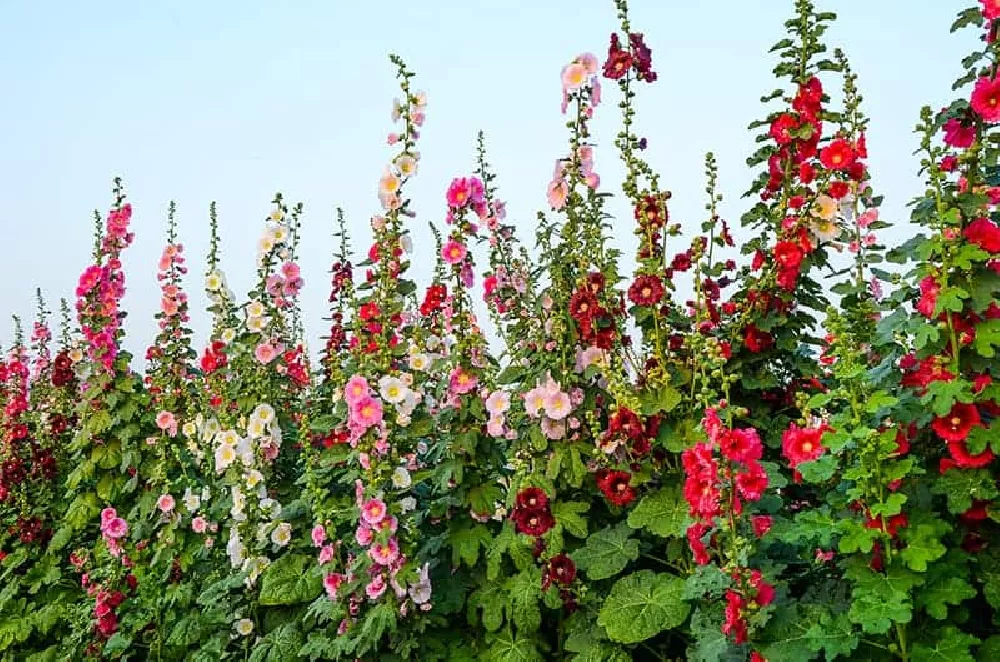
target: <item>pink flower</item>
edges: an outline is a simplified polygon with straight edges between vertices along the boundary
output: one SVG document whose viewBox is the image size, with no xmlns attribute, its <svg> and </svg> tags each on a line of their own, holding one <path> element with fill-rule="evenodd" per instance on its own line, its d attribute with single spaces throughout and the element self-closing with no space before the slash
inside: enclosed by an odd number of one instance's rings
<svg viewBox="0 0 1000 662">
<path fill-rule="evenodd" d="M 192 530 L 196 533 L 201 534 L 205 532 L 207 528 L 207 522 L 204 517 L 198 516 L 192 519 L 191 526 Z"/>
<path fill-rule="evenodd" d="M 560 210 L 565 206 L 568 195 L 568 185 L 564 180 L 558 179 L 552 181 L 549 185 L 547 192 L 547 201 L 550 207 L 555 210 Z"/>
<path fill-rule="evenodd" d="M 449 385 L 450 389 L 455 393 L 461 395 L 469 392 L 476 388 L 478 381 L 476 376 L 464 370 L 460 367 L 456 367 L 452 372 L 450 376 Z"/>
<path fill-rule="evenodd" d="M 363 398 L 352 405 L 350 411 L 352 424 L 364 429 L 380 424 L 383 419 L 383 411 L 381 401 L 366 394 Z"/>
<path fill-rule="evenodd" d="M 544 405 L 546 414 L 549 418 L 556 420 L 560 420 L 566 417 L 572 408 L 569 395 L 561 390 L 554 393 L 549 394 L 545 401 Z"/>
<path fill-rule="evenodd" d="M 441 253 L 442 258 L 446 263 L 454 265 L 459 263 L 464 260 L 467 254 L 467 249 L 465 245 L 453 239 L 449 239 L 442 248 Z"/>
<path fill-rule="evenodd" d="M 386 583 L 382 575 L 378 575 L 366 586 L 365 591 L 370 600 L 374 601 L 383 595 L 386 589 Z"/>
<path fill-rule="evenodd" d="M 359 545 L 364 546 L 371 544 L 373 537 L 373 530 L 369 527 L 363 524 L 356 530 L 355 539 Z"/>
<path fill-rule="evenodd" d="M 255 357 L 257 361 L 264 365 L 268 364 L 276 358 L 278 354 L 277 349 L 270 343 L 259 343 L 255 349 Z"/>
<path fill-rule="evenodd" d="M 332 600 L 336 600 L 337 596 L 337 592 L 340 586 L 345 581 L 345 576 L 337 573 L 331 573 L 324 576 L 323 582 L 324 588 L 328 596 Z"/>
<path fill-rule="evenodd" d="M 462 177 L 453 179 L 448 188 L 446 194 L 446 200 L 449 207 L 457 209 L 461 209 L 472 203 L 477 201 L 473 199 L 475 193 L 470 179 Z M 481 197 L 481 182 L 480 184 L 480 199 Z"/>
<path fill-rule="evenodd" d="M 321 547 L 326 538 L 326 532 L 324 526 L 318 523 L 311 531 L 311 537 L 314 547 Z"/>
<path fill-rule="evenodd" d="M 177 424 L 175 417 L 170 411 L 161 411 L 156 417 L 156 426 L 162 431 L 176 430 Z"/>
<path fill-rule="evenodd" d="M 364 397 L 370 395 L 370 388 L 367 381 L 362 377 L 358 375 L 354 375 L 348 381 L 344 389 L 344 399 L 348 405 L 352 406 L 358 402 Z"/>
<path fill-rule="evenodd" d="M 295 262 L 285 262 L 281 267 L 281 272 L 285 279 L 290 281 L 294 281 L 300 278 L 300 268 Z"/>
<path fill-rule="evenodd" d="M 157 507 L 164 513 L 168 513 L 172 511 L 176 504 L 174 497 L 170 493 L 165 493 L 160 496 L 157 501 Z"/>
<path fill-rule="evenodd" d="M 128 531 L 128 526 L 126 521 L 122 518 L 118 517 L 114 517 L 102 525 L 102 532 L 108 537 L 116 540 L 125 536 Z"/>
<path fill-rule="evenodd" d="M 329 562 L 333 560 L 334 556 L 334 548 L 332 544 L 327 544 L 322 547 L 318 556 L 318 563 L 322 565 Z"/>
<path fill-rule="evenodd" d="M 364 522 L 370 526 L 376 526 L 388 515 L 386 505 L 381 499 L 370 499 L 361 506 L 361 517 Z"/>
<path fill-rule="evenodd" d="M 579 89 L 585 85 L 590 76 L 586 66 L 577 60 L 563 68 L 561 77 L 563 90 L 568 92 Z"/>
<path fill-rule="evenodd" d="M 116 511 L 113 507 L 109 507 L 101 510 L 101 517 L 102 529 L 104 524 L 118 516 L 117 515 Z"/>
<path fill-rule="evenodd" d="M 384 566 L 391 566 L 399 557 L 399 551 L 398 544 L 394 538 L 390 538 L 387 543 L 375 543 L 369 550 L 369 555 L 374 562 Z"/>
</svg>

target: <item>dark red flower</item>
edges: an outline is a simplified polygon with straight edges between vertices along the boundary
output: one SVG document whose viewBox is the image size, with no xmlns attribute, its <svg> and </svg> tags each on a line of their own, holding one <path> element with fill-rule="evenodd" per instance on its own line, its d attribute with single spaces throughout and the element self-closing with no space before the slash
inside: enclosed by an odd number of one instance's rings
<svg viewBox="0 0 1000 662">
<path fill-rule="evenodd" d="M 651 83 L 656 81 L 658 75 L 651 69 L 651 49 L 644 43 L 643 33 L 630 33 L 628 36 L 633 58 L 633 65 L 637 73 L 637 79 Z"/>
<path fill-rule="evenodd" d="M 664 288 L 659 277 L 655 275 L 648 274 L 637 276 L 629 288 L 628 293 L 629 300 L 638 306 L 645 307 L 655 306 L 662 300 L 664 292 Z"/>
<path fill-rule="evenodd" d="M 955 118 L 951 118 L 945 122 L 943 128 L 944 134 L 944 141 L 947 145 L 961 149 L 966 149 L 972 145 L 976 136 L 976 131 L 974 126 L 970 124 L 966 124 Z"/>
<path fill-rule="evenodd" d="M 516 496 L 516 507 L 529 510 L 546 509 L 549 503 L 548 497 L 543 489 L 535 487 L 523 488 Z"/>
<path fill-rule="evenodd" d="M 554 519 L 548 509 L 532 509 L 514 508 L 513 518 L 517 531 L 524 534 L 535 536 L 539 536 L 543 535 L 551 529 L 555 523 Z"/>
<path fill-rule="evenodd" d="M 564 553 L 560 553 L 549 560 L 547 572 L 547 576 L 553 583 L 564 586 L 571 584 L 576 576 L 576 568 L 575 564 L 569 556 Z"/>
<path fill-rule="evenodd" d="M 757 328 L 754 324 L 749 324 L 744 331 L 744 344 L 749 351 L 755 353 L 761 352 L 769 348 L 773 343 L 773 337 L 768 333 Z"/>
<path fill-rule="evenodd" d="M 609 502 L 617 506 L 625 506 L 632 502 L 635 498 L 635 490 L 630 486 L 631 474 L 627 472 L 619 470 L 602 470 L 603 472 L 598 472 L 597 479 L 597 483 L 599 488 Z"/>
<path fill-rule="evenodd" d="M 603 73 L 606 78 L 613 79 L 619 79 L 625 76 L 632 65 L 633 60 L 631 55 L 628 51 L 621 48 L 619 38 L 616 33 L 611 33 L 608 58 L 603 67 Z"/>
<path fill-rule="evenodd" d="M 773 518 L 768 515 L 755 515 L 751 517 L 752 528 L 757 538 L 762 537 L 770 530 L 773 523 Z"/>
</svg>

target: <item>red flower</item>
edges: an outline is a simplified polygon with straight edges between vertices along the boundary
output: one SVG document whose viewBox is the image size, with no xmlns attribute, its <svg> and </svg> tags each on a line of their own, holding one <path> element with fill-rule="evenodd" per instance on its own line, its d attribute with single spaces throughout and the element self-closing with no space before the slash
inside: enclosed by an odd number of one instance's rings
<svg viewBox="0 0 1000 662">
<path fill-rule="evenodd" d="M 848 183 L 840 181 L 835 181 L 830 183 L 829 190 L 829 195 L 833 198 L 839 200 L 843 199 L 848 194 L 850 190 Z"/>
<path fill-rule="evenodd" d="M 761 352 L 769 348 L 773 343 L 773 337 L 768 333 L 757 328 L 754 324 L 749 324 L 744 331 L 744 344 L 749 351 L 755 353 Z"/>
<path fill-rule="evenodd" d="M 720 450 L 725 457 L 732 461 L 746 463 L 760 459 L 762 455 L 762 446 L 759 436 L 755 430 L 751 428 L 735 430 L 728 430 L 723 433 L 718 440 Z"/>
<path fill-rule="evenodd" d="M 760 653 L 756 651 L 752 651 L 748 662 L 768 662 L 766 658 Z"/>
<path fill-rule="evenodd" d="M 937 297 L 940 290 L 940 285 L 933 276 L 927 276 L 920 281 L 919 286 L 921 292 L 921 296 L 915 308 L 922 314 L 929 318 L 933 318 L 936 307 Z"/>
<path fill-rule="evenodd" d="M 949 452 L 959 468 L 968 469 L 980 468 L 988 466 L 994 458 L 994 455 L 990 448 L 985 448 L 981 453 L 974 455 L 969 452 L 966 442 L 963 440 L 952 440 L 947 442 Z"/>
<path fill-rule="evenodd" d="M 737 473 L 735 479 L 736 486 L 741 496 L 748 501 L 756 501 L 761 498 L 768 485 L 768 477 L 762 466 L 757 461 L 752 461 L 748 463 L 746 471 Z"/>
<path fill-rule="evenodd" d="M 657 74 L 651 69 L 651 49 L 644 43 L 643 33 L 630 33 L 628 37 L 633 56 L 633 63 L 639 80 L 644 80 L 649 83 L 655 82 L 657 78 Z"/>
<path fill-rule="evenodd" d="M 617 33 L 611 33 L 608 58 L 603 67 L 603 73 L 606 78 L 613 79 L 619 79 L 627 74 L 632 65 L 632 56 L 628 51 L 621 48 Z"/>
<path fill-rule="evenodd" d="M 644 227 L 657 228 L 662 227 L 668 218 L 668 214 L 665 205 L 662 204 L 657 196 L 648 195 L 641 198 L 634 211 L 634 215 L 637 221 Z"/>
<path fill-rule="evenodd" d="M 747 623 L 743 615 L 743 610 L 746 606 L 746 602 L 741 594 L 731 589 L 726 591 L 725 621 L 721 629 L 724 634 L 732 637 L 735 644 L 740 645 L 747 642 Z"/>
<path fill-rule="evenodd" d="M 878 530 L 886 532 L 891 538 L 895 538 L 899 529 L 908 526 L 908 518 L 904 513 L 900 513 L 886 519 L 884 526 L 881 517 L 869 517 L 866 522 L 865 528 Z"/>
<path fill-rule="evenodd" d="M 598 310 L 598 303 L 594 294 L 588 289 L 581 289 L 575 291 L 571 296 L 569 302 L 569 311 L 571 316 L 579 323 L 583 323 L 591 320 L 593 316 Z"/>
<path fill-rule="evenodd" d="M 768 515 L 755 515 L 751 517 L 751 522 L 754 533 L 758 538 L 763 537 L 770 529 L 773 523 L 773 518 Z"/>
<path fill-rule="evenodd" d="M 795 131 L 799 125 L 798 120 L 791 113 L 782 113 L 772 122 L 769 133 L 779 145 L 785 145 L 793 141 L 792 131 Z"/>
<path fill-rule="evenodd" d="M 801 463 L 814 460 L 820 457 L 825 452 L 820 440 L 827 428 L 823 426 L 816 428 L 799 428 L 794 423 L 782 435 L 782 453 L 788 459 L 790 467 L 795 468 Z"/>
<path fill-rule="evenodd" d="M 1000 0 L 979 0 L 983 6 L 982 11 L 984 18 L 991 21 L 1000 18 Z"/>
<path fill-rule="evenodd" d="M 943 439 L 948 442 L 957 441 L 964 441 L 973 427 L 981 425 L 981 419 L 978 409 L 974 404 L 956 403 L 948 415 L 941 417 L 936 417 L 932 423 L 932 429 Z"/>
<path fill-rule="evenodd" d="M 763 579 L 762 573 L 758 570 L 751 570 L 749 581 L 751 587 L 755 590 L 756 594 L 753 599 L 761 607 L 769 605 L 775 599 L 775 589 L 771 584 Z"/>
<path fill-rule="evenodd" d="M 655 275 L 639 275 L 629 288 L 628 293 L 629 300 L 638 306 L 647 307 L 653 306 L 659 303 L 662 299 L 665 290 L 659 277 Z"/>
<path fill-rule="evenodd" d="M 793 270 L 798 270 L 804 258 L 805 254 L 802 248 L 796 243 L 789 241 L 781 241 L 776 244 L 773 251 L 773 255 L 776 262 L 782 269 Z"/>
<path fill-rule="evenodd" d="M 1000 121 L 1000 79 L 983 77 L 976 82 L 971 98 L 971 107 L 986 123 L 995 123 Z"/>
<path fill-rule="evenodd" d="M 992 221 L 982 217 L 976 219 L 963 230 L 963 235 L 967 240 L 988 252 L 993 253 L 1000 252 L 1000 228 Z"/>
<path fill-rule="evenodd" d="M 706 565 L 711 561 L 705 545 L 702 541 L 703 536 L 711 530 L 711 526 L 707 523 L 699 522 L 689 526 L 686 532 L 686 536 L 690 547 L 692 551 L 695 563 L 699 565 Z"/>
<path fill-rule="evenodd" d="M 947 145 L 961 149 L 965 149 L 971 146 L 975 139 L 976 131 L 974 126 L 964 124 L 959 120 L 955 118 L 951 118 L 945 122 L 943 129 L 945 134 L 944 141 Z"/>
<path fill-rule="evenodd" d="M 628 472 L 617 470 L 600 470 L 597 475 L 597 482 L 598 486 L 608 501 L 617 506 L 624 506 L 632 502 L 635 498 L 635 491 L 630 485 L 631 476 Z"/>
<path fill-rule="evenodd" d="M 851 143 L 844 139 L 838 138 L 825 147 L 820 154 L 820 161 L 827 169 L 834 170 L 846 170 L 852 166 L 856 160 L 856 154 Z"/>
<path fill-rule="evenodd" d="M 547 578 L 554 583 L 565 586 L 571 584 L 575 578 L 576 574 L 576 568 L 575 564 L 569 556 L 564 553 L 560 553 L 550 559 L 547 571 Z"/>
</svg>

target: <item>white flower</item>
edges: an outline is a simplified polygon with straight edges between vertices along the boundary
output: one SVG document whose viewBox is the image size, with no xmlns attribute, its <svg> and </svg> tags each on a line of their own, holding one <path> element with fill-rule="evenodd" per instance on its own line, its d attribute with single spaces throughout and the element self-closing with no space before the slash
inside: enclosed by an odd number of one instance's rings
<svg viewBox="0 0 1000 662">
<path fill-rule="evenodd" d="M 412 479 L 408 470 L 404 467 L 398 467 L 393 471 L 391 479 L 394 486 L 398 489 L 407 489 L 412 483 Z"/>
<path fill-rule="evenodd" d="M 249 317 L 246 322 L 246 327 L 249 332 L 254 333 L 260 333 L 267 325 L 269 321 L 266 317 Z"/>
<path fill-rule="evenodd" d="M 275 411 L 273 407 L 266 403 L 260 403 L 255 409 L 252 414 L 252 417 L 257 419 L 269 426 L 275 417 Z"/>
<path fill-rule="evenodd" d="M 382 398 L 386 401 L 393 404 L 400 404 L 407 396 L 409 390 L 404 382 L 397 378 L 389 376 L 384 376 L 379 381 L 379 387 Z"/>
<path fill-rule="evenodd" d="M 245 548 L 241 540 L 237 529 L 234 527 L 230 529 L 230 536 L 226 548 L 232 568 L 237 568 L 243 565 L 245 558 Z"/>
<path fill-rule="evenodd" d="M 234 450 L 244 466 L 252 466 L 254 463 L 254 454 L 252 446 L 249 439 L 241 439 Z"/>
<path fill-rule="evenodd" d="M 275 244 L 282 244 L 286 242 L 289 236 L 289 230 L 284 224 L 275 226 L 271 231 L 270 235 Z"/>
<path fill-rule="evenodd" d="M 415 353 L 410 356 L 409 363 L 409 367 L 414 370 L 423 371 L 427 369 L 430 363 L 429 357 L 423 353 Z"/>
<path fill-rule="evenodd" d="M 225 282 L 222 274 L 217 271 L 212 271 L 206 276 L 205 287 L 209 292 L 217 292 L 224 286 Z"/>
<path fill-rule="evenodd" d="M 225 328 L 220 335 L 221 340 L 226 344 L 232 343 L 235 339 L 236 335 L 236 331 L 231 328 Z"/>
<path fill-rule="evenodd" d="M 248 318 L 254 318 L 261 317 L 265 314 L 265 309 L 262 303 L 255 300 L 248 303 L 246 309 L 246 314 Z"/>
<path fill-rule="evenodd" d="M 399 501 L 403 513 L 413 511 L 416 507 L 416 501 L 414 497 L 405 497 Z"/>
<path fill-rule="evenodd" d="M 194 437 L 197 433 L 197 427 L 196 423 L 192 421 L 188 421 L 182 425 L 181 430 L 183 435 L 189 437 Z"/>
<path fill-rule="evenodd" d="M 215 455 L 216 471 L 221 474 L 231 465 L 236 458 L 236 448 L 230 444 L 222 443 L 216 450 Z"/>
<path fill-rule="evenodd" d="M 245 478 L 246 485 L 248 489 L 253 489 L 264 480 L 263 474 L 254 468 L 246 473 Z"/>
<path fill-rule="evenodd" d="M 252 620 L 247 618 L 243 618 L 236 622 L 234 625 L 236 632 L 241 636 L 248 636 L 254 631 L 254 624 Z"/>
<path fill-rule="evenodd" d="M 412 238 L 408 235 L 404 235 L 400 240 L 401 248 L 407 253 L 412 253 L 413 249 Z"/>
<path fill-rule="evenodd" d="M 185 491 L 182 500 L 187 510 L 194 512 L 200 507 L 201 501 L 199 496 L 191 491 L 189 486 Z"/>
<path fill-rule="evenodd" d="M 222 444 L 230 445 L 234 446 L 240 442 L 240 435 L 234 430 L 228 429 L 220 432 L 218 442 Z"/>
<path fill-rule="evenodd" d="M 264 236 L 259 240 L 258 245 L 259 257 L 263 257 L 270 253 L 275 248 L 275 242 L 272 236 L 269 234 Z"/>
<path fill-rule="evenodd" d="M 275 519 L 279 517 L 282 509 L 279 502 L 270 498 L 264 498 L 260 500 L 259 504 L 262 510 L 269 511 L 270 518 Z"/>
<path fill-rule="evenodd" d="M 281 547 L 287 546 L 291 539 L 291 524 L 287 523 L 279 523 L 274 529 L 271 534 L 271 542 L 278 546 Z"/>
<path fill-rule="evenodd" d="M 259 419 L 253 418 L 248 422 L 247 431 L 249 436 L 258 438 L 267 435 L 267 427 L 265 423 Z"/>
</svg>

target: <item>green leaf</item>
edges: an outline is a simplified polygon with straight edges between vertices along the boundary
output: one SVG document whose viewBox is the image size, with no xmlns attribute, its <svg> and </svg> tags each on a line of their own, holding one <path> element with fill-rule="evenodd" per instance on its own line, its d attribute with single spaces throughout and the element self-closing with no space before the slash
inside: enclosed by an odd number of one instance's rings
<svg viewBox="0 0 1000 662">
<path fill-rule="evenodd" d="M 884 634 L 896 623 L 906 624 L 912 620 L 911 590 L 923 581 L 921 577 L 907 570 L 891 566 L 886 574 L 878 573 L 871 570 L 866 563 L 856 560 L 848 569 L 847 575 L 855 581 L 849 615 L 852 621 L 862 626 L 863 631 L 870 634 Z"/>
<path fill-rule="evenodd" d="M 553 516 L 557 524 L 561 526 L 565 531 L 578 538 L 586 538 L 588 534 L 588 528 L 587 519 L 581 516 L 581 513 L 585 513 L 589 508 L 589 504 L 582 502 L 556 502 L 552 507 Z"/>
<path fill-rule="evenodd" d="M 250 662 L 282 662 L 295 659 L 300 649 L 303 645 L 303 638 L 295 622 L 286 622 L 270 632 L 255 645 L 249 658 Z M 384 605 L 380 605 L 369 612 L 365 620 L 366 624 L 374 612 Z"/>
<path fill-rule="evenodd" d="M 321 580 L 316 571 L 317 566 L 314 560 L 304 555 L 289 554 L 281 557 L 263 572 L 259 600 L 260 604 L 268 606 L 297 604 L 314 600 L 322 590 Z"/>
<path fill-rule="evenodd" d="M 953 514 L 960 514 L 971 508 L 973 500 L 990 500 L 1000 495 L 989 469 L 951 469 L 942 475 L 938 476 L 931 488 L 932 493 L 946 496 L 949 512 Z"/>
<path fill-rule="evenodd" d="M 1000 319 L 990 319 L 977 325 L 974 342 L 974 347 L 977 353 L 986 358 L 993 358 L 996 354 L 995 347 L 1000 346 Z"/>
<path fill-rule="evenodd" d="M 475 566 L 479 556 L 479 547 L 488 549 L 492 540 L 492 536 L 487 528 L 478 524 L 470 528 L 462 528 L 450 531 L 448 540 L 452 550 L 452 565 L 458 567 L 463 562 L 470 567 Z"/>
<path fill-rule="evenodd" d="M 202 629 L 198 613 L 186 615 L 173 626 L 167 639 L 166 644 L 171 647 L 186 647 L 198 642 L 202 637 Z"/>
<path fill-rule="evenodd" d="M 825 651 L 825 659 L 831 661 L 840 656 L 848 656 L 857 647 L 860 640 L 859 634 L 855 631 L 846 612 L 842 612 L 834 616 L 824 611 L 818 621 L 812 622 L 806 634 L 809 648 L 814 652 Z"/>
<path fill-rule="evenodd" d="M 910 659 L 914 662 L 976 662 L 970 651 L 971 647 L 978 644 L 980 640 L 954 627 L 950 626 L 943 629 L 933 640 L 933 646 L 922 643 L 916 643 L 912 648 Z"/>
<path fill-rule="evenodd" d="M 598 624 L 604 627 L 610 639 L 625 644 L 637 643 L 653 637 L 665 630 L 679 627 L 686 620 L 690 607 L 681 597 L 684 589 L 684 580 L 679 577 L 665 574 L 658 574 L 650 570 L 642 570 L 621 578 L 613 586 L 598 615 Z"/>
<path fill-rule="evenodd" d="M 508 598 L 501 585 L 491 582 L 478 589 L 470 595 L 468 609 L 470 613 L 470 622 L 475 623 L 474 615 L 477 610 L 482 609 L 481 622 L 488 632 L 499 630 L 503 623 L 503 610 Z"/>
<path fill-rule="evenodd" d="M 666 487 L 643 497 L 634 510 L 630 512 L 627 520 L 628 526 L 634 529 L 640 529 L 644 528 L 659 536 L 668 537 L 685 535 L 684 525 L 687 519 L 688 507 L 681 494 L 680 487 Z"/>
<path fill-rule="evenodd" d="M 902 559 L 910 569 L 920 572 L 926 572 L 928 563 L 939 559 L 947 552 L 947 548 L 940 542 L 940 537 L 948 532 L 948 526 L 939 521 L 932 524 L 920 524 L 915 527 L 910 527 L 903 530 L 902 536 L 906 544 L 901 553 Z"/>
<path fill-rule="evenodd" d="M 838 467 L 838 461 L 837 457 L 831 454 L 824 454 L 820 458 L 800 464 L 796 467 L 801 475 L 803 480 L 810 483 L 815 483 L 824 482 L 832 478 Z"/>
<path fill-rule="evenodd" d="M 509 631 L 504 631 L 493 640 L 490 648 L 488 662 L 544 662 L 545 658 L 540 653 L 534 640 Z"/>
<path fill-rule="evenodd" d="M 619 573 L 632 561 L 638 558 L 639 550 L 639 541 L 630 537 L 632 530 L 627 524 L 621 522 L 618 526 L 606 528 L 590 536 L 584 546 L 573 553 L 572 558 L 579 568 L 586 573 L 589 579 L 594 580 L 607 579 Z"/>
<path fill-rule="evenodd" d="M 537 568 L 530 568 L 510 578 L 505 584 L 510 606 L 508 616 L 514 623 L 520 631 L 527 632 L 538 630 L 541 623 L 541 612 L 538 602 L 542 598 L 541 589 L 541 571 Z"/>
<path fill-rule="evenodd" d="M 949 577 L 933 581 L 923 588 L 917 595 L 918 602 L 932 618 L 939 620 L 947 619 L 949 605 L 959 606 L 964 600 L 974 598 L 977 594 L 975 588 L 966 580 L 960 577 Z"/>
</svg>

